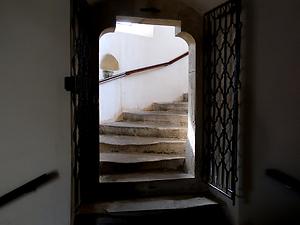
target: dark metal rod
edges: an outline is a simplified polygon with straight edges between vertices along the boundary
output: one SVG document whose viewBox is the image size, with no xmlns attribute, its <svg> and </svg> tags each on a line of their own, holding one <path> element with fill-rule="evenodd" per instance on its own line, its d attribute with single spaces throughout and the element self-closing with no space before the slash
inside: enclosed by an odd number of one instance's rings
<svg viewBox="0 0 300 225">
<path fill-rule="evenodd" d="M 233 192 L 233 204 L 235 204 L 236 187 L 237 177 L 238 161 L 237 157 L 238 145 L 238 137 L 239 115 L 239 92 L 240 70 L 240 57 L 241 51 L 240 53 L 241 45 L 241 20 L 240 22 L 241 7 L 240 2 L 237 0 L 236 13 L 235 12 L 236 22 L 236 32 L 235 55 L 236 59 L 235 66 L 234 89 L 233 110 L 233 127 L 232 148 L 232 172 L 231 189 Z"/>
<path fill-rule="evenodd" d="M 228 33 L 227 26 L 227 16 L 225 16 L 225 29 L 223 43 L 224 41 L 224 52 L 223 71 L 222 75 L 224 80 L 223 81 L 223 86 L 224 84 L 223 91 L 223 112 L 222 131 L 222 140 L 223 138 L 222 148 L 223 148 L 221 153 L 222 161 L 222 188 L 224 188 L 225 169 L 226 165 L 225 163 L 226 157 L 225 158 L 226 148 L 226 125 L 227 119 L 226 121 L 227 115 L 227 110 L 226 108 L 228 103 L 227 100 L 227 74 L 228 69 L 227 64 L 227 43 L 228 45 L 227 38 Z M 220 18 L 220 23 L 222 28 L 222 22 Z"/>
<path fill-rule="evenodd" d="M 145 71 L 160 67 L 164 66 L 168 66 L 178 61 L 183 58 L 189 54 L 188 52 L 185 53 L 179 56 L 168 62 L 163 63 L 150 66 L 137 69 L 129 71 L 126 72 L 126 75 L 130 75 L 136 73 Z"/>
<path fill-rule="evenodd" d="M 215 90 L 216 90 L 217 80 L 216 75 L 217 77 L 217 67 L 216 69 L 217 62 L 217 58 L 216 54 L 217 54 L 216 48 L 217 44 L 217 35 L 216 22 L 217 21 L 213 20 L 213 32 L 211 36 L 212 40 L 213 56 L 213 71 L 212 78 L 211 78 L 213 82 L 209 85 L 212 85 L 212 90 L 214 90 L 215 91 L 211 93 L 212 95 L 212 105 L 211 103 L 212 109 L 212 119 L 212 131 L 210 135 L 212 135 L 211 149 L 212 153 L 212 162 L 213 166 L 212 171 L 212 179 L 214 183 L 215 185 L 216 183 L 216 178 L 215 174 L 217 169 L 216 166 L 215 154 L 216 150 L 215 143 L 215 136 L 214 132 L 216 131 L 216 116 L 217 98 L 217 94 Z"/>
<path fill-rule="evenodd" d="M 121 78 L 127 76 L 137 73 L 153 69 L 157 68 L 171 65 L 176 62 L 185 57 L 190 53 L 188 52 L 185 53 L 179 56 L 168 62 L 158 64 L 150 66 L 140 68 L 128 71 L 124 73 L 116 75 L 112 77 L 107 78 L 100 81 L 99 80 L 99 84 L 105 83 L 109 81 Z"/>
<path fill-rule="evenodd" d="M 101 84 L 111 81 L 118 79 L 119 79 L 126 76 L 126 73 L 121 73 L 123 74 L 120 74 L 107 78 L 100 81 L 99 84 Z"/>
<path fill-rule="evenodd" d="M 205 130 L 202 134 L 203 136 L 205 153 L 203 161 L 203 174 L 205 178 L 206 178 L 208 182 L 210 181 L 210 177 L 212 166 L 212 160 L 213 156 L 211 154 L 211 148 L 210 150 L 211 142 L 210 138 L 211 130 L 211 124 L 212 122 L 210 110 L 211 110 L 211 99 L 206 98 L 206 96 L 211 96 L 212 91 L 210 78 L 209 79 L 211 72 L 211 54 L 212 56 L 210 39 L 211 29 L 211 23 L 208 17 L 204 17 L 204 24 L 203 33 L 208 35 L 204 37 L 203 49 L 206 54 L 204 54 L 204 61 L 203 76 L 204 80 L 203 85 L 203 89 L 204 103 L 203 108 L 204 108 L 208 107 L 209 111 L 208 113 L 207 111 L 203 113 L 203 118 Z M 205 163 L 205 162 L 209 162 L 210 163 Z"/>
<path fill-rule="evenodd" d="M 53 172 L 46 173 L 36 178 L 17 188 L 0 197 L 0 207 L 1 207 L 10 202 L 16 199 L 25 194 L 35 190 L 42 185 L 58 177 L 58 172 L 56 171 L 51 171 Z"/>
<path fill-rule="evenodd" d="M 167 66 L 170 64 L 167 62 L 165 63 L 163 63 L 154 65 L 141 68 L 136 69 L 134 70 L 128 71 L 124 74 L 128 75 L 132 75 L 132 74 L 141 72 L 157 68 Z"/>
<path fill-rule="evenodd" d="M 266 171 L 266 175 L 270 177 L 279 182 L 289 189 L 290 189 L 296 192 L 300 193 L 300 180 L 297 179 L 279 170 L 275 169 L 267 169 Z"/>
<path fill-rule="evenodd" d="M 232 199 L 232 195 L 227 193 L 221 189 L 216 186 L 212 184 L 209 184 L 210 187 L 218 191 L 222 194 L 226 196 L 231 199 Z"/>
</svg>

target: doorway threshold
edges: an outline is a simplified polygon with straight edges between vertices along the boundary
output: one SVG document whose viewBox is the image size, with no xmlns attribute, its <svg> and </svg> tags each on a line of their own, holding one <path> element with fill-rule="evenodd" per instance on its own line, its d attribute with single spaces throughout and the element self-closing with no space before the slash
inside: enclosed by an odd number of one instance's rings
<svg viewBox="0 0 300 225">
<path fill-rule="evenodd" d="M 208 198 L 201 196 L 202 197 L 196 196 L 162 196 L 160 197 L 142 198 L 126 200 L 110 201 L 99 202 L 90 204 L 84 204 L 80 209 L 80 213 L 84 214 L 87 213 L 107 214 L 121 213 L 125 213 L 136 212 L 134 213 L 143 212 L 148 212 L 168 210 L 185 209 L 205 206 L 212 205 L 217 205 L 218 203 Z"/>
</svg>

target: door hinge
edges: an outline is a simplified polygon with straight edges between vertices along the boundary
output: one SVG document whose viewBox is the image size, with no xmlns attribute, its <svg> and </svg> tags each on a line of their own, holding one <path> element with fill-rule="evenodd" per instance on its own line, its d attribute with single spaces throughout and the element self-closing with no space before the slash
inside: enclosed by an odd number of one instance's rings
<svg viewBox="0 0 300 225">
<path fill-rule="evenodd" d="M 64 87 L 66 91 L 73 92 L 75 91 L 75 77 L 68 76 L 70 77 L 65 77 L 64 80 Z"/>
<path fill-rule="evenodd" d="M 94 84 L 99 84 L 94 80 L 90 78 L 77 75 L 78 76 L 73 76 L 65 77 L 64 82 L 64 87 L 66 91 L 71 91 L 69 92 L 77 93 L 81 90 L 82 91 L 86 91 L 90 89 L 93 85 Z"/>
</svg>

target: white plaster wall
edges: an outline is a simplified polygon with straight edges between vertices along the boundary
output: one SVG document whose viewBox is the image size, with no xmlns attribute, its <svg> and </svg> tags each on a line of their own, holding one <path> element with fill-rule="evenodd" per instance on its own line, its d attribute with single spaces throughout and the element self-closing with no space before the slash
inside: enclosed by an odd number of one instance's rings
<svg viewBox="0 0 300 225">
<path fill-rule="evenodd" d="M 121 90 L 121 86 L 122 80 L 119 79 L 112 82 L 109 82 L 101 85 L 99 89 L 99 96 L 100 102 L 99 106 L 100 120 L 103 121 L 115 120 L 120 114 L 122 110 L 121 99 L 121 94 L 122 94 Z"/>
<path fill-rule="evenodd" d="M 65 76 L 69 74 L 70 55 L 69 50 L 69 0 L 46 0 L 42 1 L 36 0 L 27 1 L 11 0 L 0 0 L 0 7 L 0 124 L 0 196 L 36 177 L 48 171 L 55 170 L 59 171 L 59 178 L 43 186 L 36 191 L 24 196 L 13 202 L 0 208 L 0 225 L 69 225 L 70 217 L 70 156 L 71 152 L 70 141 L 70 101 L 69 94 L 64 89 L 63 81 Z"/>
<path fill-rule="evenodd" d="M 114 81 L 100 85 L 99 91 L 100 99 L 100 118 L 101 122 L 111 120 L 115 120 L 122 111 L 135 110 L 140 110 L 149 106 L 154 102 L 164 102 L 173 101 L 179 98 L 182 94 L 188 90 L 188 57 L 186 57 L 170 66 L 140 73 Z M 169 61 L 188 51 L 188 46 L 186 42 L 180 38 L 175 36 L 175 27 L 161 26 L 155 26 L 154 31 L 154 37 L 152 38 L 123 33 L 108 33 L 101 37 L 99 45 L 99 58 L 108 53 L 113 54 L 119 62 L 120 70 L 116 73 L 126 72 L 126 71 Z"/>
</svg>

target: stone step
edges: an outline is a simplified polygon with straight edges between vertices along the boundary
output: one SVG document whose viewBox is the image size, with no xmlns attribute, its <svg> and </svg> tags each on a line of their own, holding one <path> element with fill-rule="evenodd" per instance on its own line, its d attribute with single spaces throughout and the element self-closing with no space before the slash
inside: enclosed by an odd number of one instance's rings
<svg viewBox="0 0 300 225">
<path fill-rule="evenodd" d="M 135 182 L 148 182 L 152 181 L 169 180 L 190 179 L 194 178 L 194 176 L 190 174 L 182 172 L 174 171 L 164 171 L 156 172 L 150 171 L 152 172 L 140 172 L 134 173 L 114 174 L 101 175 L 98 180 L 102 183 L 116 183 Z"/>
<path fill-rule="evenodd" d="M 100 149 L 101 153 L 104 152 L 123 152 L 121 153 L 128 152 L 148 153 L 167 154 L 184 154 L 185 150 L 186 141 L 185 139 L 165 138 L 142 137 L 134 136 L 110 135 L 100 135 Z"/>
<path fill-rule="evenodd" d="M 232 224 L 228 217 L 228 209 L 224 205 L 224 203 L 219 203 L 215 200 L 204 197 L 206 193 L 196 193 L 198 194 L 188 195 L 189 194 L 181 195 L 177 194 L 173 195 L 160 195 L 156 197 L 147 197 L 139 198 L 135 196 L 125 199 L 103 200 L 96 200 L 82 203 L 77 211 L 76 222 L 77 225 L 114 225 L 149 225 L 162 224 L 181 225 L 185 224 L 190 225 L 194 225 L 198 224 L 205 225 L 228 225 Z"/>
<path fill-rule="evenodd" d="M 228 216 L 228 209 L 219 201 L 205 197 L 206 195 L 211 196 L 211 195 L 199 192 L 195 194 L 186 194 L 162 195 L 139 198 L 135 196 L 129 196 L 132 198 L 123 199 L 116 198 L 112 200 L 96 200 L 82 203 L 78 209 L 75 220 L 77 225 L 86 225 L 90 224 L 97 225 L 147 225 L 164 224 L 181 225 L 185 224 L 190 225 L 194 225 L 198 224 L 205 225 L 231 225 L 232 223 Z"/>
<path fill-rule="evenodd" d="M 186 102 L 175 102 L 173 103 L 153 103 L 151 108 L 152 108 L 153 111 L 163 111 L 176 112 L 187 113 L 188 111 L 188 103 Z"/>
<path fill-rule="evenodd" d="M 171 210 L 176 213 L 179 211 L 174 211 L 172 210 L 187 209 L 194 209 L 200 207 L 215 205 L 219 205 L 215 200 L 211 200 L 205 197 L 201 196 L 193 195 L 176 195 L 174 196 L 165 196 L 142 198 L 133 198 L 124 200 L 120 200 L 102 201 L 91 203 L 83 203 L 80 208 L 80 213 L 85 214 L 89 214 L 93 213 L 102 215 L 106 213 L 110 215 L 118 213 L 127 213 L 131 212 L 138 213 L 144 213 L 151 212 L 152 217 L 154 212 L 159 212 L 164 211 Z M 185 218 L 185 224 L 190 224 L 186 222 L 191 218 Z M 200 223 L 195 222 L 196 225 Z M 135 214 L 136 216 L 141 214 Z M 168 218 L 169 220 L 172 218 Z"/>
<path fill-rule="evenodd" d="M 100 153 L 100 174 L 111 174 L 130 173 L 146 171 L 183 171 L 184 167 L 185 157 L 179 155 L 161 154 L 139 153 Z"/>
<path fill-rule="evenodd" d="M 186 139 L 187 135 L 187 128 L 175 126 L 174 125 L 160 124 L 147 122 L 134 122 L 118 121 L 120 122 L 116 122 L 104 123 L 100 125 L 100 134 L 120 135 L 131 136 L 155 137 L 164 138 L 175 138 Z"/>
<path fill-rule="evenodd" d="M 186 113 L 173 112 L 153 111 L 143 111 L 141 112 L 123 112 L 121 117 L 123 121 L 130 121 L 151 122 L 156 122 L 160 123 L 176 125 L 181 126 L 186 126 L 188 118 Z"/>
</svg>

